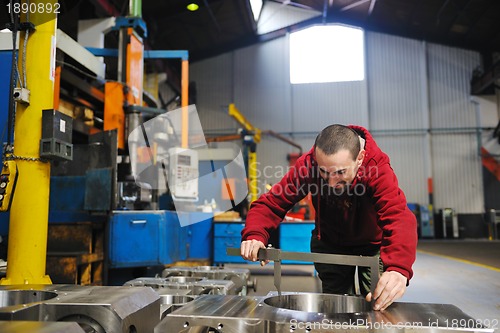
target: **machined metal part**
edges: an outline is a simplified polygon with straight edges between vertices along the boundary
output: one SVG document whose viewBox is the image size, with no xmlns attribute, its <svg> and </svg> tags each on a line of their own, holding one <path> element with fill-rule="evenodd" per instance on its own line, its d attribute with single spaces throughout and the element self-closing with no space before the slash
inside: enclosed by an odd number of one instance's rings
<svg viewBox="0 0 500 333">
<path fill-rule="evenodd" d="M 140 278 L 129 281 L 124 284 L 126 286 L 147 286 L 151 287 L 157 291 L 162 289 L 179 290 L 191 290 L 190 294 L 195 295 L 209 294 L 216 295 L 233 295 L 237 294 L 236 290 L 236 286 L 234 282 L 230 280 L 209 280 L 203 277 L 173 276 L 165 278 L 154 278 L 148 277 Z"/>
<path fill-rule="evenodd" d="M 279 295 L 281 292 L 281 260 L 287 260 L 322 263 L 327 264 L 333 264 L 368 267 L 370 268 L 371 287 L 371 291 L 373 294 L 379 279 L 379 256 L 361 256 L 345 255 L 318 253 L 294 252 L 282 251 L 278 249 L 270 248 L 265 249 L 261 248 L 258 252 L 258 260 L 263 261 L 274 261 L 274 283 Z M 240 256 L 241 253 L 239 248 L 227 248 L 227 255 Z"/>
<path fill-rule="evenodd" d="M 373 311 L 370 304 L 359 296 L 304 293 L 285 293 L 281 296 L 274 295 L 261 297 L 206 295 L 198 298 L 166 316 L 155 329 L 155 333 L 171 332 L 176 333 L 198 332 L 251 333 L 346 332 L 361 332 L 380 333 L 385 332 L 440 333 L 477 332 L 490 333 L 494 330 L 478 325 L 476 320 L 470 317 L 453 305 L 442 304 L 395 303 L 384 311 Z"/>
<path fill-rule="evenodd" d="M 0 332 L 5 333 L 70 333 L 87 333 L 81 326 L 74 322 L 45 322 L 23 321 L 17 321 L 13 322 L 7 321 L 0 321 Z"/>
<path fill-rule="evenodd" d="M 217 266 L 197 266 L 195 267 L 175 267 L 167 268 L 162 271 L 162 277 L 184 276 L 195 277 L 203 277 L 212 280 L 231 280 L 236 286 L 236 290 L 237 294 L 243 296 L 247 294 L 248 288 L 252 288 L 255 292 L 257 286 L 256 279 L 250 279 L 250 269 L 232 268 L 228 268 Z"/>
<path fill-rule="evenodd" d="M 121 332 L 125 333 L 136 332 L 152 332 L 159 320 L 158 314 L 160 310 L 160 296 L 148 287 L 135 288 L 123 287 L 82 286 L 74 285 L 12 285 L 0 287 L 0 320 L 25 321 L 40 321 L 49 322 L 53 321 L 70 322 L 77 322 L 86 332 L 101 333 Z"/>
<path fill-rule="evenodd" d="M 161 288 L 178 289 L 187 289 L 182 287 L 185 285 L 191 285 L 196 282 L 204 280 L 205 278 L 188 277 L 184 276 L 177 277 L 164 278 L 154 277 L 143 277 L 128 281 L 123 286 L 147 286 L 152 288 L 156 290 Z"/>
<path fill-rule="evenodd" d="M 158 290 L 157 292 L 159 293 L 161 305 L 160 308 L 160 319 L 162 319 L 168 314 L 178 309 L 188 303 L 194 300 L 198 296 L 194 295 L 189 295 L 190 290 L 172 290 L 174 289 L 168 290 Z"/>
</svg>

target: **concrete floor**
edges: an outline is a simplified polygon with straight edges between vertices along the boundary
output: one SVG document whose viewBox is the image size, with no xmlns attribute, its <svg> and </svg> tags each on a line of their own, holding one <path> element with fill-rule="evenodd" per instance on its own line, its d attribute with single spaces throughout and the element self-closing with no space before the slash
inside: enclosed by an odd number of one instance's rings
<svg viewBox="0 0 500 333">
<path fill-rule="evenodd" d="M 425 249 L 417 253 L 417 259 L 414 265 L 414 276 L 404 296 L 399 301 L 406 302 L 453 304 L 472 317 L 483 322 L 487 320 L 496 322 L 496 332 L 500 333 L 500 259 L 500 251 L 493 250 L 500 246 L 500 242 L 471 242 L 467 241 L 457 242 L 431 242 L 418 246 Z M 283 265 L 282 291 L 321 292 L 321 283 L 314 273 L 313 265 Z M 251 268 L 252 276 L 257 278 L 257 292 L 249 291 L 250 295 L 265 295 L 270 291 L 274 291 L 272 264 L 262 268 L 258 265 L 228 265 L 226 267 L 240 267 Z M 495 267 L 498 261 L 499 267 Z"/>
</svg>

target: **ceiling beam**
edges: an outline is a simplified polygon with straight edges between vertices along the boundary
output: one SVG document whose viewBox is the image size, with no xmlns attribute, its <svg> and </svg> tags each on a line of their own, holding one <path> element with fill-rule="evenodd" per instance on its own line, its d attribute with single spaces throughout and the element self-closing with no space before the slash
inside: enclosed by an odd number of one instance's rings
<svg viewBox="0 0 500 333">
<path fill-rule="evenodd" d="M 371 0 L 370 6 L 368 12 L 368 16 L 372 16 L 371 15 L 373 11 L 377 0 Z"/>
<path fill-rule="evenodd" d="M 346 11 L 359 6 L 362 5 L 367 2 L 372 1 L 370 0 L 360 0 L 358 1 L 353 3 L 349 5 L 345 6 L 340 9 L 340 12 Z"/>
</svg>

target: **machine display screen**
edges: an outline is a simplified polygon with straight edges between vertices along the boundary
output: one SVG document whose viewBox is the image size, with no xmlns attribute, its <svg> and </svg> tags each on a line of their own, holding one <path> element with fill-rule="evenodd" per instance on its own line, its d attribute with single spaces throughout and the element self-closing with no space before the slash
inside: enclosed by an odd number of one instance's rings
<svg viewBox="0 0 500 333">
<path fill-rule="evenodd" d="M 191 156 L 187 155 L 178 155 L 177 157 L 179 166 L 180 165 L 188 165 L 188 167 L 191 163 Z"/>
</svg>

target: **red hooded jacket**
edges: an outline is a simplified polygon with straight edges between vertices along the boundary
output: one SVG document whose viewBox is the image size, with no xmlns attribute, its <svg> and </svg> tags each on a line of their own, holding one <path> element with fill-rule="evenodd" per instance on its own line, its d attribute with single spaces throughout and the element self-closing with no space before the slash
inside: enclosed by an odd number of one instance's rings
<svg viewBox="0 0 500 333">
<path fill-rule="evenodd" d="M 315 154 L 315 147 L 300 157 L 283 178 L 251 205 L 242 234 L 242 240 L 255 239 L 267 244 L 269 237 L 268 231 L 277 228 L 289 210 L 310 192 L 316 212 L 315 222 L 318 239 L 335 246 L 355 246 L 373 244 L 380 245 L 381 257 L 385 271 L 397 271 L 410 280 L 413 274 L 412 268 L 416 255 L 417 236 L 416 217 L 409 209 L 403 191 L 399 188 L 397 178 L 390 165 L 389 157 L 379 148 L 371 135 L 365 128 L 357 126 L 349 126 L 365 139 L 365 157 L 352 184 L 342 195 L 331 193 L 333 191 L 319 175 Z"/>
</svg>

